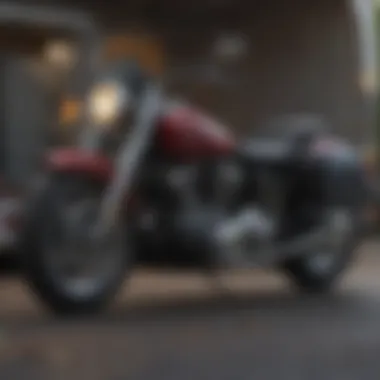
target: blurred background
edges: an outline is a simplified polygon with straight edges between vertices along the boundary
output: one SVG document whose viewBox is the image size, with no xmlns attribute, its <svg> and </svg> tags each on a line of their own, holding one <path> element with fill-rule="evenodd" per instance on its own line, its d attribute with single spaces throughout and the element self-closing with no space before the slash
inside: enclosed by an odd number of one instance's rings
<svg viewBox="0 0 380 380">
<path fill-rule="evenodd" d="M 378 127 L 377 75 L 380 69 L 376 37 L 380 23 L 380 2 L 367 0 L 209 0 L 185 2 L 171 0 L 89 1 L 75 0 L 14 1 L 0 4 L 0 162 L 2 204 L 10 198 L 19 200 L 39 169 L 44 152 L 55 145 L 72 143 L 77 135 L 83 97 L 99 58 L 110 61 L 123 57 L 133 57 L 153 75 L 169 77 L 179 69 L 197 70 L 200 78 L 170 82 L 167 90 L 198 105 L 222 120 L 243 137 L 270 118 L 287 113 L 312 113 L 325 115 L 337 133 L 346 137 L 360 149 L 373 173 L 377 177 Z M 4 274 L 0 280 L 0 376 L 5 379 L 128 379 L 250 379 L 255 376 L 262 379 L 378 379 L 380 371 L 377 355 L 380 351 L 380 250 L 375 236 L 362 248 L 359 260 L 336 293 L 327 299 L 304 299 L 291 292 L 287 283 L 275 274 L 252 273 L 234 274 L 211 279 L 201 274 L 163 274 L 139 272 L 131 279 L 132 288 L 122 294 L 110 315 L 100 320 L 65 322 L 52 321 L 24 288 L 17 274 Z M 218 79 L 213 83 L 203 79 L 212 75 Z"/>
<path fill-rule="evenodd" d="M 110 60 L 123 56 L 133 56 L 153 74 L 158 75 L 180 68 L 205 66 L 205 70 L 219 72 L 221 80 L 214 84 L 202 81 L 202 75 L 196 80 L 176 82 L 171 90 L 203 107 L 242 133 L 251 133 L 254 127 L 277 115 L 301 112 L 325 115 L 337 131 L 344 134 L 359 145 L 371 145 L 373 140 L 372 113 L 375 82 L 375 44 L 373 40 L 371 1 L 324 0 L 306 3 L 300 0 L 266 1 L 229 1 L 223 0 L 194 1 L 184 4 L 166 0 L 162 1 L 137 1 L 110 3 L 106 8 L 102 2 L 41 2 L 33 20 L 25 21 L 28 12 L 17 22 L 5 22 L 3 28 L 2 82 L 4 105 L 2 120 L 17 127 L 3 128 L 8 137 L 3 140 L 4 172 L 15 181 L 26 181 L 33 172 L 29 166 L 37 160 L 31 157 L 40 154 L 42 146 L 65 141 L 73 131 L 80 97 L 76 95 L 95 54 L 100 54 Z M 41 3 L 47 3 L 50 14 L 41 13 Z M 33 135 L 34 144 L 23 145 L 22 141 L 29 141 L 29 135 Z M 71 14 L 64 15 L 62 8 Z M 34 93 L 32 102 L 29 93 Z"/>
</svg>

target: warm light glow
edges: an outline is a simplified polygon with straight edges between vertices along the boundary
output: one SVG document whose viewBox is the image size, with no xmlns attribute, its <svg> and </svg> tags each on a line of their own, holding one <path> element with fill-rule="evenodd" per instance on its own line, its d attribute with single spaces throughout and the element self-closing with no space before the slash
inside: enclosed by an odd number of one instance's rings
<svg viewBox="0 0 380 380">
<path fill-rule="evenodd" d="M 106 126 L 113 122 L 119 116 L 122 107 L 127 107 L 129 102 L 128 93 L 116 83 L 104 83 L 96 86 L 90 94 L 88 102 L 88 110 L 91 121 L 100 126 Z"/>
<path fill-rule="evenodd" d="M 78 121 L 81 108 L 81 104 L 80 101 L 73 99 L 64 99 L 60 106 L 59 119 L 60 117 L 60 123 L 65 124 L 65 125 L 74 123 Z"/>
<path fill-rule="evenodd" d="M 55 41 L 48 44 L 45 49 L 45 56 L 48 62 L 54 65 L 59 67 L 68 68 L 72 66 L 74 62 L 75 58 L 74 50 L 72 46 L 66 42 L 62 41 Z"/>
</svg>

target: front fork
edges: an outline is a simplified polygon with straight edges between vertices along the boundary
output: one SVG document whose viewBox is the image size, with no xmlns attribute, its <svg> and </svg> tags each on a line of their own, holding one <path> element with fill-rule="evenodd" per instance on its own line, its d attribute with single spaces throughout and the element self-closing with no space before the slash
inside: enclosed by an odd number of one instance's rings
<svg viewBox="0 0 380 380">
<path fill-rule="evenodd" d="M 102 236 L 107 235 L 118 222 L 119 212 L 127 194 L 129 194 L 136 178 L 136 175 L 142 163 L 153 134 L 160 108 L 160 88 L 153 86 L 147 88 L 144 96 L 143 94 L 143 104 L 139 108 L 135 124 L 131 130 L 131 133 L 126 136 L 118 151 L 114 166 L 114 174 L 112 180 L 108 185 L 105 191 L 101 201 L 97 223 L 96 224 L 97 230 Z"/>
</svg>

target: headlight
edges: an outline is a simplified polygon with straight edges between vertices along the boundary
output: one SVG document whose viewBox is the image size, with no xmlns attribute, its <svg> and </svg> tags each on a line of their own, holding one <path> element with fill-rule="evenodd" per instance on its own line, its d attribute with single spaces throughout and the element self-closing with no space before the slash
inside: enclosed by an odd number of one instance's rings
<svg viewBox="0 0 380 380">
<path fill-rule="evenodd" d="M 91 92 L 88 101 L 88 112 L 91 121 L 97 125 L 105 127 L 113 123 L 120 115 L 122 110 L 125 110 L 129 103 L 129 92 L 118 83 L 103 83 L 96 86 Z"/>
</svg>

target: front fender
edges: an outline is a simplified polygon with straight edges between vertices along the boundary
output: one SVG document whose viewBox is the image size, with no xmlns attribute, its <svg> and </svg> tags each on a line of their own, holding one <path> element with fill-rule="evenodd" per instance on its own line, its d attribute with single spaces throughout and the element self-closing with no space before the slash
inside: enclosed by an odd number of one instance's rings
<svg viewBox="0 0 380 380">
<path fill-rule="evenodd" d="M 48 153 L 46 161 L 48 171 L 58 173 L 73 173 L 86 175 L 102 181 L 107 181 L 111 178 L 113 166 L 111 161 L 105 156 L 95 153 L 73 148 L 65 148 L 52 151 Z"/>
</svg>

